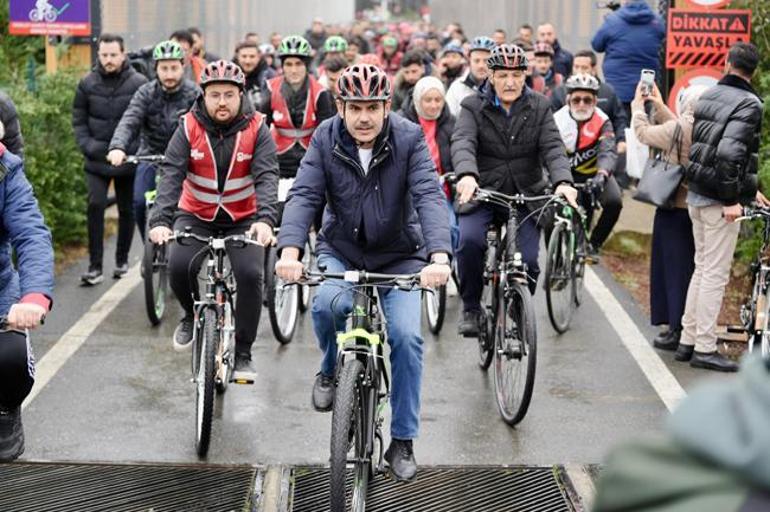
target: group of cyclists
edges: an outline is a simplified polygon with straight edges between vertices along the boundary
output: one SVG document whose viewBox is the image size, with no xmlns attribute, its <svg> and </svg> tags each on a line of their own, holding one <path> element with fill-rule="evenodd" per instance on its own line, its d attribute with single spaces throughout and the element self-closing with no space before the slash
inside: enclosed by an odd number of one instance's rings
<svg viewBox="0 0 770 512">
<path fill-rule="evenodd" d="M 299 34 L 282 38 L 269 65 L 262 45 L 252 39 L 238 43 L 232 60 L 212 60 L 197 73 L 189 74 L 191 48 L 173 38 L 154 46 L 152 80 L 138 88 L 109 141 L 108 163 L 123 167 L 133 146 L 139 155 L 165 155 L 162 164 L 142 163 L 135 171 L 133 201 L 136 222 L 145 243 L 169 244 L 169 282 L 185 313 L 172 336 L 175 350 L 189 350 L 194 333 L 193 306 L 199 291 L 192 276 L 200 269 L 202 242 L 171 243 L 178 232 L 191 232 L 204 237 L 247 233 L 260 244 L 227 248 L 238 291 L 235 309 L 235 379 L 255 376 L 251 353 L 260 317 L 266 247 L 275 245 L 279 256 L 274 271 L 285 283 L 299 283 L 308 269 L 301 263 L 310 232 L 315 232 L 317 267 L 330 273 L 359 270 L 397 274 L 420 273 L 421 287 L 444 287 L 455 269 L 464 310 L 458 331 L 465 336 L 477 335 L 487 228 L 504 221 L 498 209 L 473 201 L 480 188 L 511 194 L 541 195 L 550 192 L 576 207 L 582 199 L 572 184 L 591 181 L 605 209 L 590 239 L 594 253 L 607 237 L 619 213 L 619 190 L 612 175 L 617 157 L 613 123 L 599 107 L 602 85 L 590 70 L 577 69 L 566 79 L 548 67 L 548 42 L 530 49 L 480 36 L 466 43 L 450 41 L 441 51 L 442 65 L 434 65 L 423 50 L 405 48 L 402 37 L 383 35 L 380 50 L 362 55 L 349 50 L 363 42 L 330 35 L 319 49 Z M 418 472 L 412 442 L 418 437 L 423 356 L 420 314 L 421 292 L 380 288 L 381 309 L 386 319 L 392 367 L 392 440 L 385 456 L 397 480 L 412 480 Z M 457 119 L 451 142 L 459 239 L 453 241 L 445 191 L 421 127 L 393 111 L 398 79 L 414 84 L 438 67 L 449 93 L 446 102 Z M 330 411 L 335 395 L 336 334 L 351 309 L 353 292 L 343 281 L 327 280 L 320 286 L 312 306 L 313 328 L 323 354 L 312 392 L 312 406 L 319 411 Z M 535 293 L 539 271 L 538 257 L 542 224 L 524 206 L 516 243 L 526 265 L 531 293 Z M 562 87 L 564 106 L 554 112 L 552 98 L 535 90 L 541 78 L 555 91 Z M 158 186 L 150 215 L 145 212 L 145 195 Z M 82 277 L 85 284 L 100 282 L 101 268 Z M 280 180 L 290 180 L 288 197 L 279 199 Z M 412 100 L 408 85 L 399 100 L 407 106 Z M 32 327 L 11 317 L 10 328 Z"/>
</svg>

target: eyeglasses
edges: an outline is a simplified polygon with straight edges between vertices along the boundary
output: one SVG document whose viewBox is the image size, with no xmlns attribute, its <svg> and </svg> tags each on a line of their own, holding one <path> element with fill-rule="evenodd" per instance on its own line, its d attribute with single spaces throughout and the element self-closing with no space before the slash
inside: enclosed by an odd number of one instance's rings
<svg viewBox="0 0 770 512">
<path fill-rule="evenodd" d="M 570 100 L 570 104 L 576 106 L 582 103 L 586 105 L 590 105 L 594 104 L 595 100 L 593 97 L 587 96 L 583 96 L 585 97 L 572 97 Z"/>
</svg>

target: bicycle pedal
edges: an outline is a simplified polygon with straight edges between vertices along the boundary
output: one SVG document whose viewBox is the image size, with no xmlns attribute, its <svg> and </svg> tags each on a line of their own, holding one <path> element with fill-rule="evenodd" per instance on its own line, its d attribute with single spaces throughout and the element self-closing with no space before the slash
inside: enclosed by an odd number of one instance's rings
<svg viewBox="0 0 770 512">
<path fill-rule="evenodd" d="M 255 383 L 255 378 L 233 378 L 229 381 L 234 384 L 245 385 L 251 385 Z"/>
</svg>

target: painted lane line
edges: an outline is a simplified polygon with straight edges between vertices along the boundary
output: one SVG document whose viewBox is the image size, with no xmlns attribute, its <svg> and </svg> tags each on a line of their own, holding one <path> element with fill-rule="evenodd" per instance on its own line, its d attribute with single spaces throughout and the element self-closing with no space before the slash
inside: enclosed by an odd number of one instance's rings
<svg viewBox="0 0 770 512">
<path fill-rule="evenodd" d="M 85 342 L 105 319 L 132 291 L 141 282 L 140 269 L 140 264 L 136 264 L 91 306 L 89 310 L 66 332 L 59 339 L 36 365 L 36 373 L 34 387 L 24 402 L 22 408 L 26 408 L 57 373 Z"/>
<path fill-rule="evenodd" d="M 669 411 L 673 411 L 686 396 L 686 392 L 646 339 L 634 322 L 612 293 L 603 283 L 592 269 L 586 266 L 585 282 L 586 288 L 606 317 L 609 323 L 617 333 L 621 341 L 638 365 Z"/>
</svg>

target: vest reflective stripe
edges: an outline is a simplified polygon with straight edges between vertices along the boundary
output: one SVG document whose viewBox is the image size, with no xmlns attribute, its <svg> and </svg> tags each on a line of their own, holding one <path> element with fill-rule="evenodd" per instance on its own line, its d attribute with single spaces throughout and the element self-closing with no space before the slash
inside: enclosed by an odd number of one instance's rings
<svg viewBox="0 0 770 512">
<path fill-rule="evenodd" d="M 252 215 L 257 211 L 257 199 L 254 187 L 254 180 L 251 174 L 251 163 L 256 146 L 257 136 L 264 117 L 260 114 L 255 114 L 244 129 L 235 134 L 234 146 L 224 183 L 223 191 L 219 192 L 218 171 L 215 157 L 207 131 L 190 112 L 183 117 L 184 128 L 190 145 L 190 156 L 188 160 L 188 169 L 178 207 L 205 221 L 212 221 L 217 215 L 220 208 L 236 222 Z"/>
<path fill-rule="evenodd" d="M 316 104 L 319 96 L 325 90 L 312 75 L 308 75 L 309 82 L 304 115 L 302 126 L 297 127 L 293 124 L 286 100 L 281 93 L 281 88 L 284 80 L 282 76 L 275 77 L 267 81 L 267 86 L 271 93 L 271 105 L 273 122 L 271 128 L 271 133 L 276 143 L 278 154 L 282 154 L 289 150 L 294 144 L 299 143 L 304 149 L 308 148 L 313 132 L 319 123 L 316 117 Z"/>
<path fill-rule="evenodd" d="M 314 131 L 314 128 L 301 130 L 299 129 L 292 129 L 276 128 L 277 132 L 282 136 L 290 138 L 299 139 L 312 135 Z"/>
</svg>

